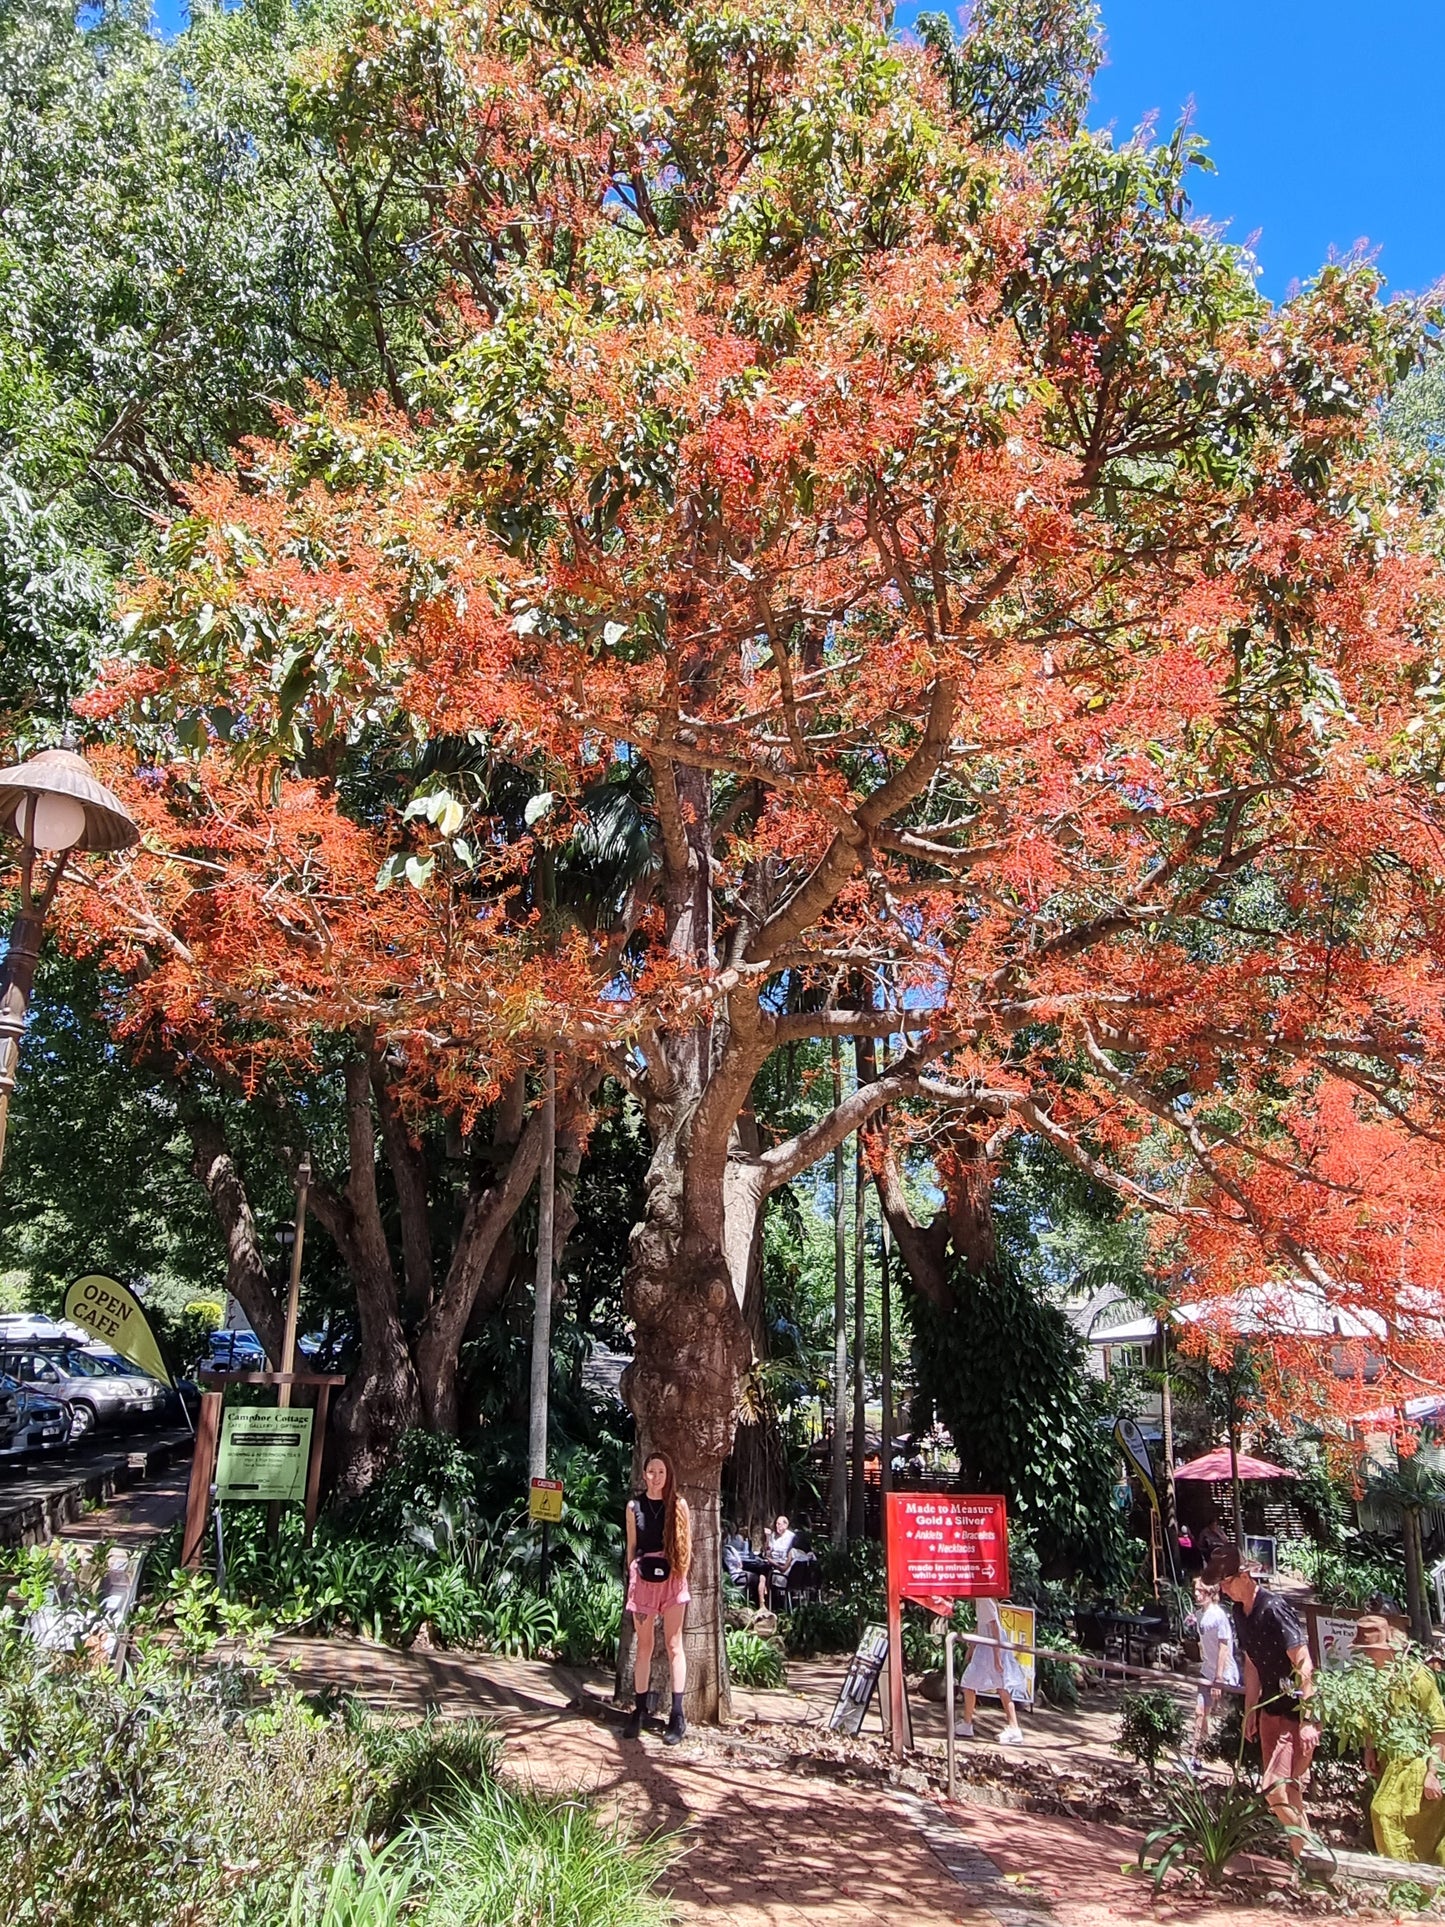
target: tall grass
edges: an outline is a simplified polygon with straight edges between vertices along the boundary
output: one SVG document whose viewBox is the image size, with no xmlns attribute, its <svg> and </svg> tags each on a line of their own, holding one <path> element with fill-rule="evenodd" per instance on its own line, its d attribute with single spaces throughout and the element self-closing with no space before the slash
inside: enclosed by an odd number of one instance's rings
<svg viewBox="0 0 1445 1927">
<path fill-rule="evenodd" d="M 617 1823 L 602 1820 L 586 1800 L 516 1788 L 490 1780 L 468 1785 L 453 1779 L 450 1793 L 375 1854 L 359 1841 L 327 1872 L 297 1879 L 284 1927 L 665 1927 L 673 1910 L 652 1891 L 672 1856 L 672 1845 L 661 1838 L 637 1839 Z"/>
<path fill-rule="evenodd" d="M 585 1801 L 519 1789 L 494 1782 L 469 1789 L 435 1822 L 414 1829 L 411 1837 L 431 1892 L 420 1918 L 425 1927 L 661 1927 L 673 1917 L 671 1908 L 652 1891 L 673 1853 L 663 1839 L 638 1839 L 615 1822 L 603 1822 Z"/>
</svg>

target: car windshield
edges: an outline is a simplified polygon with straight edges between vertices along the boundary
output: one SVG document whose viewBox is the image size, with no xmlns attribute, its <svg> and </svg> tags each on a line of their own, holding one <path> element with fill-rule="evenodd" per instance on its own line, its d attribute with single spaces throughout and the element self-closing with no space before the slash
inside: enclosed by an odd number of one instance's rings
<svg viewBox="0 0 1445 1927">
<path fill-rule="evenodd" d="M 75 1352 L 53 1360 L 57 1367 L 72 1376 L 99 1378 L 121 1375 L 116 1365 L 82 1352 Z"/>
</svg>

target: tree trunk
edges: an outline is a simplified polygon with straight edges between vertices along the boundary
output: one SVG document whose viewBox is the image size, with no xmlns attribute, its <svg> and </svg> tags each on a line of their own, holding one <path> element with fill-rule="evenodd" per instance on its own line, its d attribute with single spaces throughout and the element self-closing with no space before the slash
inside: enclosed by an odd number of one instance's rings
<svg viewBox="0 0 1445 1927">
<path fill-rule="evenodd" d="M 728 1717 L 730 1708 L 722 1623 L 720 1576 L 720 1487 L 722 1467 L 733 1445 L 739 1382 L 749 1362 L 750 1348 L 737 1290 L 720 1235 L 710 1236 L 684 1213 L 682 1168 L 675 1131 L 662 1135 L 649 1168 L 644 1217 L 633 1233 L 624 1299 L 636 1331 L 635 1357 L 621 1378 L 623 1394 L 637 1421 L 636 1469 L 652 1450 L 667 1453 L 692 1516 L 691 1598 L 684 1635 L 688 1670 L 687 1717 L 705 1723 Z M 619 1658 L 619 1692 L 631 1693 L 632 1626 L 626 1621 Z M 665 1680 L 665 1658 L 659 1638 L 654 1686 Z"/>
<path fill-rule="evenodd" d="M 764 1369 L 769 1356 L 764 1269 L 762 1259 L 762 1216 L 760 1212 L 748 1266 L 743 1315 L 755 1368 L 756 1390 L 737 1426 L 726 1478 L 730 1518 L 750 1536 L 769 1526 L 782 1510 L 786 1499 L 786 1472 L 783 1442 L 776 1406 L 768 1388 Z"/>
<path fill-rule="evenodd" d="M 1233 1396 L 1231 1391 L 1231 1406 L 1228 1430 L 1231 1474 L 1231 1485 L 1235 1544 L 1242 1555 L 1244 1548 L 1241 1485 L 1238 1468 L 1239 1436 L 1234 1416 Z"/>
<path fill-rule="evenodd" d="M 248 1191 L 222 1130 L 210 1117 L 197 1113 L 185 1117 L 193 1149 L 192 1170 L 206 1192 L 227 1245 L 227 1289 L 243 1309 L 269 1360 L 279 1368 L 284 1332 L 284 1306 L 268 1274 L 256 1235 L 255 1222 Z"/>
<path fill-rule="evenodd" d="M 1416 1507 L 1402 1509 L 1402 1530 L 1408 1610 L 1411 1639 L 1428 1650 L 1432 1639 L 1432 1625 L 1426 1584 L 1420 1511 Z"/>
<path fill-rule="evenodd" d="M 312 1191 L 313 1212 L 338 1245 L 355 1292 L 358 1318 L 358 1361 L 336 1405 L 335 1430 L 340 1454 L 336 1490 L 344 1499 L 361 1493 L 377 1478 L 400 1434 L 422 1423 L 422 1404 L 417 1376 L 401 1321 L 398 1290 L 377 1196 L 377 1134 L 369 1055 L 350 1060 L 344 1068 L 349 1166 L 344 1194 L 321 1182 Z"/>
</svg>

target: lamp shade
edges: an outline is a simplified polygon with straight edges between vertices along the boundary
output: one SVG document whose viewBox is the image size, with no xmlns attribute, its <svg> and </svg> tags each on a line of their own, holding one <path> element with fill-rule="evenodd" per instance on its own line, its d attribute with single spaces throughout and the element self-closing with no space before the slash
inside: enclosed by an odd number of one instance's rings
<svg viewBox="0 0 1445 1927">
<path fill-rule="evenodd" d="M 42 751 L 21 764 L 0 770 L 0 833 L 8 833 L 45 850 L 78 849 L 89 851 L 116 851 L 132 846 L 141 834 L 120 799 L 93 777 L 83 757 L 70 749 L 58 748 Z"/>
</svg>

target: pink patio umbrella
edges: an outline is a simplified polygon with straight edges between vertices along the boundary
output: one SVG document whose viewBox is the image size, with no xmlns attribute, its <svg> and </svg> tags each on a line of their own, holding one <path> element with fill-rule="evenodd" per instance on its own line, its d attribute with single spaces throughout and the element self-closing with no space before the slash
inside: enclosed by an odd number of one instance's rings
<svg viewBox="0 0 1445 1927">
<path fill-rule="evenodd" d="M 1174 1475 L 1176 1482 L 1183 1480 L 1210 1482 L 1231 1481 L 1236 1543 L 1242 1550 L 1243 1542 L 1240 1485 L 1242 1481 L 1286 1479 L 1298 1478 L 1297 1473 L 1263 1460 L 1238 1452 L 1231 1439 L 1230 1445 L 1218 1447 L 1177 1469 Z"/>
<path fill-rule="evenodd" d="M 1223 1482 L 1237 1477 L 1243 1481 L 1291 1479 L 1300 1476 L 1295 1472 L 1244 1453 L 1232 1455 L 1228 1447 L 1220 1446 L 1176 1469 L 1175 1479 L 1205 1482 Z"/>
</svg>

